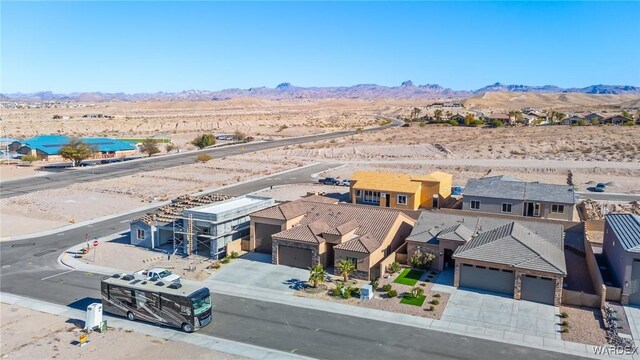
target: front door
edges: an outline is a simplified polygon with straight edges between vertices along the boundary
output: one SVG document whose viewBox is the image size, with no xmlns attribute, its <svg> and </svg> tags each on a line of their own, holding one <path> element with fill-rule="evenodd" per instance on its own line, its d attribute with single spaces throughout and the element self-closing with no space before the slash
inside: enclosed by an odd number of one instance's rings
<svg viewBox="0 0 640 360">
<path fill-rule="evenodd" d="M 439 198 L 439 195 L 433 195 L 432 200 L 432 207 L 434 208 L 438 208 L 439 206 L 438 202 Z"/>
<path fill-rule="evenodd" d="M 538 217 L 540 213 L 540 203 L 526 202 L 525 203 L 523 215 L 523 216 Z"/>
<path fill-rule="evenodd" d="M 390 207 L 390 196 L 389 194 L 385 194 L 385 207 Z"/>
<path fill-rule="evenodd" d="M 453 258 L 452 260 L 453 250 L 451 249 L 445 249 L 444 252 L 444 262 L 443 266 L 445 269 L 453 266 Z"/>
</svg>

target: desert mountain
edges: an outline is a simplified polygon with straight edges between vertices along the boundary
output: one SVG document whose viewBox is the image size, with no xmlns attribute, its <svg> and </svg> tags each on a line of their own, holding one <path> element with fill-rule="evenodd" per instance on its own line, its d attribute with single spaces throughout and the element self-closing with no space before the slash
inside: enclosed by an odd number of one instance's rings
<svg viewBox="0 0 640 360">
<path fill-rule="evenodd" d="M 473 91 L 445 88 L 436 84 L 415 85 L 412 81 L 405 81 L 399 86 L 385 86 L 373 84 L 360 84 L 352 86 L 334 87 L 300 87 L 287 83 L 281 83 L 274 88 L 260 87 L 245 89 L 228 89 L 215 91 L 203 90 L 189 90 L 171 93 L 167 92 L 127 94 L 121 93 L 86 92 L 82 93 L 58 94 L 47 91 L 32 93 L 26 93 L 0 94 L 0 99 L 7 101 L 78 101 L 82 102 L 125 101 L 194 100 L 224 100 L 232 98 L 294 99 L 371 99 L 390 98 L 403 99 L 468 98 L 492 92 L 513 93 L 548 94 L 553 93 L 603 94 L 619 95 L 623 94 L 640 95 L 640 87 L 625 85 L 594 85 L 582 88 L 562 88 L 551 85 L 540 86 L 493 84 Z"/>
</svg>

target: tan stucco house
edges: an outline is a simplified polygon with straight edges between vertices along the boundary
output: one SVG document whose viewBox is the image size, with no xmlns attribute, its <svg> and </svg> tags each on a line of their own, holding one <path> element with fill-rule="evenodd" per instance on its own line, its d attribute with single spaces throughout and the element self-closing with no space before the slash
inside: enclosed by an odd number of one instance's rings
<svg viewBox="0 0 640 360">
<path fill-rule="evenodd" d="M 342 258 L 354 262 L 356 270 L 352 275 L 363 280 L 380 277 L 380 262 L 404 243 L 405 238 L 410 234 L 415 220 L 399 210 L 349 204 L 338 204 L 335 200 L 320 196 L 312 196 L 255 212 L 251 216 L 250 250 L 272 254 L 272 263 L 304 268 L 320 263 L 326 268 L 334 267 Z"/>
</svg>

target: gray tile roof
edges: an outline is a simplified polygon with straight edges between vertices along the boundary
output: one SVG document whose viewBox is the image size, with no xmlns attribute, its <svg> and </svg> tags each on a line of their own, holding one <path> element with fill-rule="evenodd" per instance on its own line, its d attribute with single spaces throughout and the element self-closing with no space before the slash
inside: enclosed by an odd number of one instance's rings
<svg viewBox="0 0 640 360">
<path fill-rule="evenodd" d="M 612 230 L 618 240 L 622 245 L 625 250 L 629 252 L 640 253 L 640 216 L 627 213 L 617 213 L 613 214 L 608 214 L 605 216 L 605 220 Z"/>
<path fill-rule="evenodd" d="M 471 239 L 474 234 L 474 230 L 469 229 L 468 227 L 461 223 L 460 224 L 454 225 L 441 230 L 437 227 L 432 228 L 429 232 L 431 234 L 439 240 L 449 240 L 454 241 L 465 242 Z"/>
<path fill-rule="evenodd" d="M 377 241 L 367 234 L 366 235 L 360 236 L 356 238 L 335 246 L 335 249 L 337 249 L 356 252 L 369 254 L 375 251 L 380 245 Z"/>
<path fill-rule="evenodd" d="M 546 272 L 562 275 L 566 275 L 566 264 L 563 249 L 544 239 L 534 232 L 519 223 L 513 221 L 501 226 L 481 232 L 474 238 L 458 248 L 454 254 L 454 259 L 466 259 L 507 265 L 522 269 Z"/>
<path fill-rule="evenodd" d="M 472 179 L 468 180 L 462 195 L 468 196 L 529 201 L 539 201 L 566 204 L 575 204 L 574 186 L 549 184 L 534 182 L 515 181 L 507 178 L 489 177 L 490 178 Z"/>
</svg>

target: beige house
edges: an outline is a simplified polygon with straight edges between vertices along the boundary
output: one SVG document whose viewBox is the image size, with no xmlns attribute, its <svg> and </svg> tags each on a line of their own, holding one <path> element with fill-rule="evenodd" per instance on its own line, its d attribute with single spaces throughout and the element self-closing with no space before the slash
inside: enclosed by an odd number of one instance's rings
<svg viewBox="0 0 640 360">
<path fill-rule="evenodd" d="M 356 270 L 351 276 L 363 279 L 376 278 L 380 276 L 380 262 L 403 244 L 405 239 L 411 232 L 414 222 L 412 218 L 398 210 L 348 204 L 338 204 L 335 200 L 320 196 L 312 196 L 256 212 L 251 215 L 250 250 L 272 254 L 272 263 L 304 268 L 320 263 L 326 268 L 334 267 L 341 259 L 347 259 L 355 264 Z"/>
<path fill-rule="evenodd" d="M 562 284 L 567 273 L 564 252 L 564 230 L 561 224 L 520 220 L 502 217 L 458 215 L 433 211 L 425 211 L 421 215 L 407 241 L 408 258 L 418 251 L 436 255 L 431 267 L 440 271 L 450 268 L 454 269 L 454 285 L 484 291 L 506 294 L 515 298 L 560 306 L 562 294 Z"/>
</svg>

